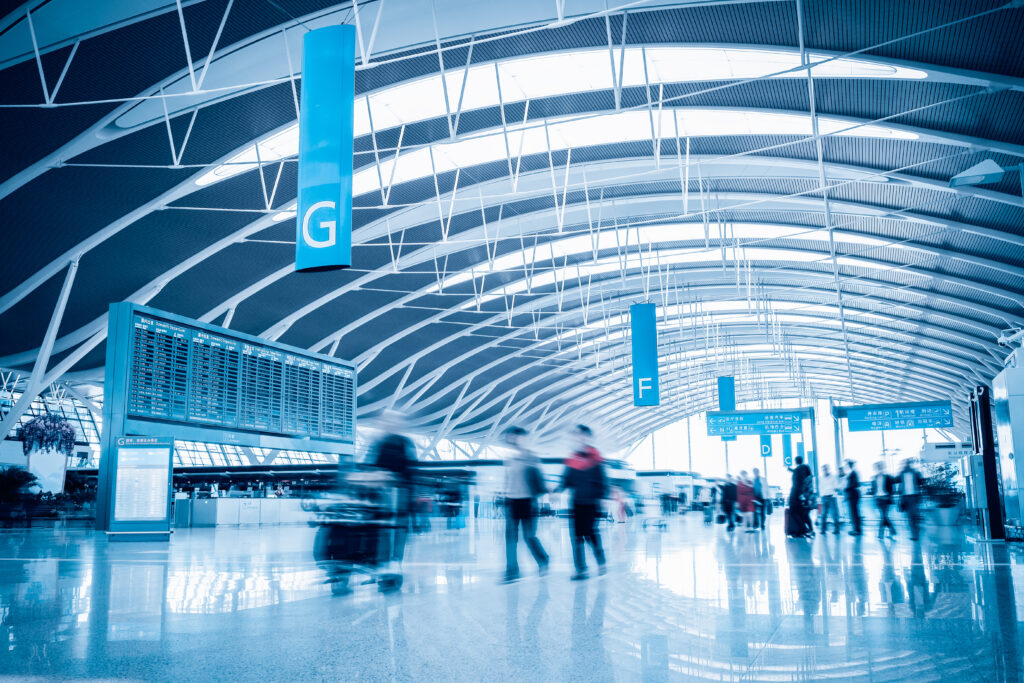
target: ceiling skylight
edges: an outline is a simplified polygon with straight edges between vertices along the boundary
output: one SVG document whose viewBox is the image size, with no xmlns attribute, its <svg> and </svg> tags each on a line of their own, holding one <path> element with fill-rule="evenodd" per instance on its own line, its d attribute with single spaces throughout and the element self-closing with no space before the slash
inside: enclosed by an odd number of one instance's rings
<svg viewBox="0 0 1024 683">
<path fill-rule="evenodd" d="M 393 85 L 355 99 L 354 108 L 354 135 L 369 135 L 372 129 L 378 132 L 404 125 L 509 103 L 590 91 L 613 90 L 621 70 L 622 87 L 657 86 L 667 83 L 755 78 L 784 71 L 778 78 L 806 78 L 805 70 L 786 71 L 800 66 L 799 52 L 791 49 L 719 48 L 688 46 L 627 47 L 622 58 L 619 50 L 593 49 L 541 54 L 473 65 L 468 71 L 457 68 L 446 71 L 443 88 L 439 73 Z M 929 77 L 925 71 L 873 61 L 841 58 L 813 68 L 816 77 L 843 78 L 921 79 Z M 197 179 L 198 185 L 207 185 L 257 167 L 255 148 L 248 148 Z M 746 126 L 735 120 L 725 120 L 720 127 L 714 125 L 717 114 L 709 114 L 710 120 L 702 124 L 696 120 L 680 129 L 680 135 L 718 135 L 739 134 Z M 794 116 L 801 123 L 776 120 L 750 124 L 761 133 L 809 134 L 810 126 L 807 116 Z M 297 123 L 276 134 L 291 140 L 291 144 L 277 154 L 259 149 L 263 162 L 296 155 L 297 146 Z M 882 131 L 858 129 L 858 135 L 878 136 Z M 673 138 L 674 131 L 662 129 L 658 137 Z M 811 61 L 824 61 L 827 56 L 810 54 Z M 779 130 L 764 127 L 771 123 L 782 125 Z M 641 112 L 636 112 L 649 122 L 646 110 Z"/>
<path fill-rule="evenodd" d="M 434 292 L 490 274 L 527 268 L 532 264 L 557 265 L 560 260 L 614 249 L 630 256 L 630 262 L 636 259 L 639 249 L 646 259 L 644 265 L 657 264 L 657 255 L 646 255 L 649 246 L 678 241 L 705 239 L 703 223 L 673 223 L 634 227 L 604 228 L 593 234 L 577 234 L 560 239 L 556 239 L 505 254 L 470 270 L 464 270 L 445 277 L 443 283 L 431 285 L 426 292 Z M 712 247 L 698 250 L 709 255 L 708 260 L 721 260 L 721 246 L 717 243 L 724 239 L 726 249 L 732 250 L 734 239 L 766 241 L 778 239 L 794 239 L 820 242 L 828 240 L 828 231 L 806 227 L 769 224 L 733 223 L 724 227 L 716 223 L 708 225 L 707 237 L 712 243 Z M 899 248 L 904 247 L 883 238 L 834 230 L 835 243 L 857 246 Z M 748 259 L 754 250 L 741 242 L 740 247 Z M 639 261 L 633 266 L 623 260 L 624 268 L 640 267 Z"/>
</svg>

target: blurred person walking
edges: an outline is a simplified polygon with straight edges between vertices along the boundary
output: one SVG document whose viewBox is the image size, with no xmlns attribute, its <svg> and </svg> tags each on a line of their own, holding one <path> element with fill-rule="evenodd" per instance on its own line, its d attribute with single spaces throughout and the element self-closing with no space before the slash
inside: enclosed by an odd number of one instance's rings
<svg viewBox="0 0 1024 683">
<path fill-rule="evenodd" d="M 738 487 L 731 474 L 726 474 L 726 482 L 722 485 L 720 498 L 722 510 L 727 526 L 727 531 L 733 531 L 735 527 L 735 509 L 738 499 Z"/>
<path fill-rule="evenodd" d="M 404 425 L 404 417 L 396 411 L 388 410 L 382 414 L 380 423 L 383 433 L 371 447 L 369 460 L 373 466 L 390 472 L 394 475 L 397 492 L 397 499 L 395 509 L 395 520 L 396 528 L 392 559 L 397 562 L 402 562 L 412 511 L 412 493 L 415 476 L 417 459 L 415 447 L 411 440 L 399 432 Z"/>
<path fill-rule="evenodd" d="M 590 543 L 599 567 L 599 575 L 606 573 L 605 558 L 597 525 L 602 500 L 607 497 L 608 487 L 600 454 L 592 444 L 593 434 L 591 429 L 584 425 L 578 425 L 572 433 L 577 442 L 576 450 L 566 461 L 566 469 L 558 489 L 572 489 L 572 508 L 571 526 L 575 571 L 572 580 L 587 579 L 587 567 L 585 553 L 585 543 Z"/>
<path fill-rule="evenodd" d="M 895 479 L 886 473 L 883 462 L 879 461 L 874 464 L 875 473 L 872 483 L 871 492 L 880 515 L 879 538 L 883 539 L 887 529 L 894 538 L 897 532 L 889 518 L 889 510 L 892 504 L 895 487 Z"/>
<path fill-rule="evenodd" d="M 819 486 L 822 507 L 820 524 L 822 533 L 827 533 L 829 519 L 831 516 L 834 526 L 833 533 L 838 535 L 840 531 L 839 510 L 837 498 L 839 481 L 836 476 L 832 474 L 828 464 L 823 464 L 821 468 L 821 475 Z"/>
<path fill-rule="evenodd" d="M 746 470 L 742 470 L 736 484 L 737 488 L 737 501 L 740 512 L 743 515 L 747 532 L 753 532 L 753 516 L 754 494 L 752 483 Z"/>
<path fill-rule="evenodd" d="M 758 468 L 753 468 L 753 482 L 752 482 L 754 502 L 754 529 L 764 530 L 765 526 L 767 510 L 766 489 L 767 488 Z"/>
<path fill-rule="evenodd" d="M 787 535 L 799 537 L 809 537 L 814 535 L 812 524 L 809 515 L 810 506 L 809 502 L 813 494 L 813 475 L 809 466 L 805 464 L 803 457 L 798 455 L 794 460 L 796 465 L 791 471 L 792 475 L 791 486 L 788 502 L 789 514 L 793 524 L 786 529 Z"/>
<path fill-rule="evenodd" d="M 921 522 L 920 503 L 923 490 L 923 476 L 914 468 L 911 458 L 904 461 L 903 467 L 899 475 L 898 483 L 900 494 L 900 508 L 906 515 L 910 529 L 911 539 L 916 541 L 919 537 Z"/>
<path fill-rule="evenodd" d="M 846 478 L 845 493 L 851 519 L 852 529 L 849 533 L 852 536 L 860 536 L 862 533 L 862 522 L 859 508 L 860 498 L 860 483 L 859 476 L 855 468 L 855 464 L 853 460 L 848 460 L 847 464 L 849 471 Z"/>
<path fill-rule="evenodd" d="M 550 559 L 536 536 L 537 518 L 536 499 L 547 493 L 540 467 L 540 459 L 526 448 L 525 441 L 527 434 L 525 429 L 514 426 L 507 429 L 504 436 L 513 453 L 504 462 L 506 517 L 506 569 L 503 582 L 511 582 L 519 578 L 518 550 L 520 526 L 527 547 L 537 563 L 541 576 L 546 573 Z"/>
</svg>

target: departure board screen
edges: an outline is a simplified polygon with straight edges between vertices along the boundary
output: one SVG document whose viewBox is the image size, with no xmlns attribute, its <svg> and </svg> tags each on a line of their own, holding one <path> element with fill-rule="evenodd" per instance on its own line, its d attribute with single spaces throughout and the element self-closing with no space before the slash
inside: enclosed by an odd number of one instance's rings
<svg viewBox="0 0 1024 683">
<path fill-rule="evenodd" d="M 130 417 L 166 420 L 201 426 L 241 430 L 295 437 L 323 438 L 350 442 L 354 440 L 355 414 L 355 373 L 352 367 L 325 361 L 312 355 L 306 356 L 232 336 L 225 331 L 188 326 L 136 312 L 133 319 L 126 409 Z"/>
</svg>

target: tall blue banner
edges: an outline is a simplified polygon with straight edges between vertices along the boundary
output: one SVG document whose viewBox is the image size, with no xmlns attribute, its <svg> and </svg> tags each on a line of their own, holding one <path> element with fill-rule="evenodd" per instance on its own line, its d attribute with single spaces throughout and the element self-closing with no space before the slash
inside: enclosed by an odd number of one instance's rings
<svg viewBox="0 0 1024 683">
<path fill-rule="evenodd" d="M 719 411 L 734 411 L 736 408 L 735 391 L 735 378 L 731 376 L 722 376 L 717 379 Z M 722 436 L 722 441 L 732 441 L 736 440 L 736 436 Z"/>
<path fill-rule="evenodd" d="M 632 359 L 634 406 L 656 406 L 660 404 L 660 395 L 658 371 L 658 348 L 656 322 L 656 306 L 652 303 L 643 303 L 630 306 Z"/>
<path fill-rule="evenodd" d="M 304 271 L 336 269 L 351 266 L 351 240 L 354 78 L 356 30 L 351 24 L 320 28 L 305 34 L 303 45 L 302 85 L 299 124 L 298 191 L 295 271 Z"/>
</svg>

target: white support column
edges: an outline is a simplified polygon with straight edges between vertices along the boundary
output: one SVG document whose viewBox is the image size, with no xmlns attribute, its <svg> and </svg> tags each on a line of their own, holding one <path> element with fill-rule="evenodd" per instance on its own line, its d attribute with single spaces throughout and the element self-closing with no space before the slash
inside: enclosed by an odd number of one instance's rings
<svg viewBox="0 0 1024 683">
<path fill-rule="evenodd" d="M 0 424 L 0 434 L 5 435 L 11 431 L 28 408 L 46 383 L 45 378 L 46 372 L 54 342 L 78 268 L 78 259 L 70 261 L 63 285 L 29 379 L 22 396 Z"/>
</svg>

